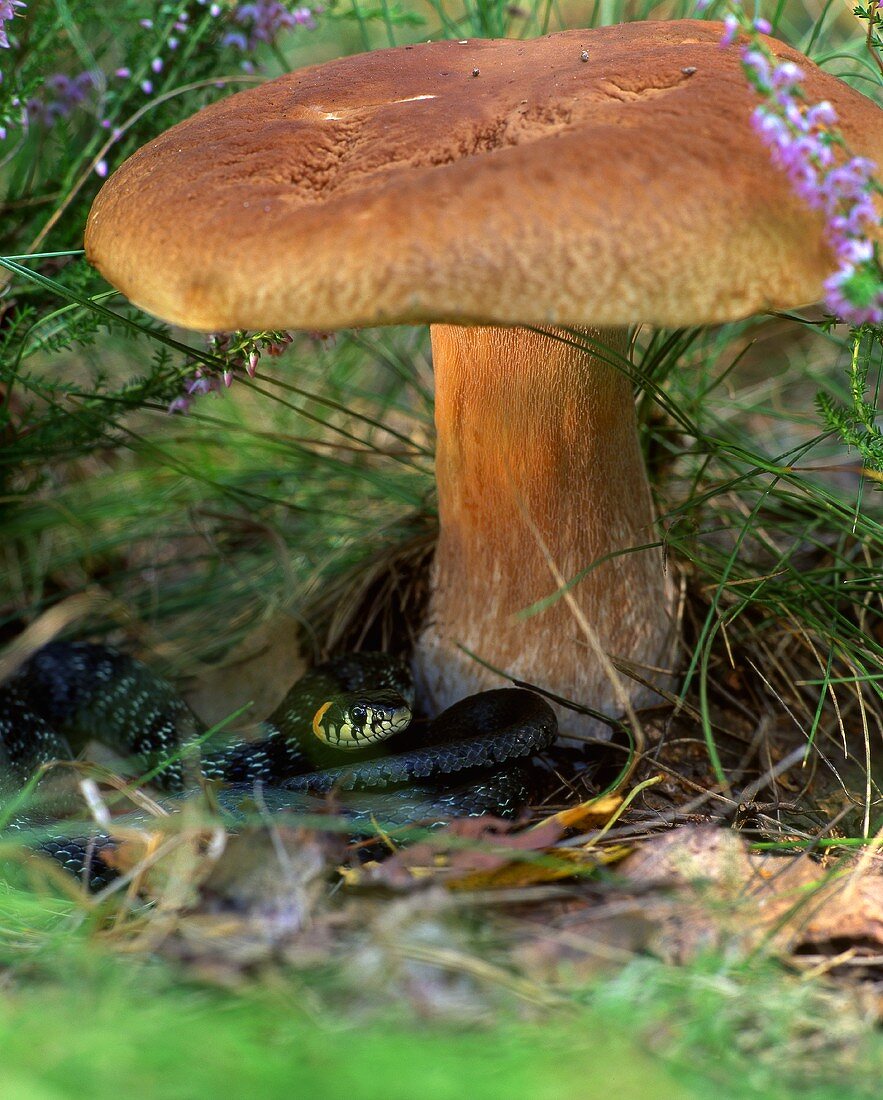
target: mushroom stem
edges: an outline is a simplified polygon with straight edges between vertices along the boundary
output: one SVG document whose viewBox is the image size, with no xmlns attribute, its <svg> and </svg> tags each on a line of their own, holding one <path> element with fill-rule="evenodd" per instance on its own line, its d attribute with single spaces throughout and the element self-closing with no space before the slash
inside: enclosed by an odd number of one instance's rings
<svg viewBox="0 0 883 1100">
<path fill-rule="evenodd" d="M 431 330 L 436 386 L 437 464 L 440 528 L 429 611 L 415 654 L 415 671 L 425 703 L 433 713 L 471 693 L 502 685 L 500 678 L 469 657 L 460 646 L 514 677 L 610 715 L 622 714 L 624 691 L 637 706 L 652 700 L 654 693 L 623 677 L 618 689 L 565 598 L 527 619 L 516 619 L 517 613 L 556 592 L 549 558 L 568 580 L 605 558 L 571 589 L 574 599 L 606 652 L 638 666 L 643 677 L 660 685 L 672 656 L 674 591 L 659 548 L 617 553 L 656 540 L 654 512 L 638 438 L 631 382 L 622 372 L 579 344 L 570 331 L 550 328 L 548 334 L 515 327 L 433 325 Z M 559 711 L 565 735 L 604 736 L 604 725 L 567 709 Z M 580 329 L 617 358 L 627 355 L 626 329 Z"/>
</svg>

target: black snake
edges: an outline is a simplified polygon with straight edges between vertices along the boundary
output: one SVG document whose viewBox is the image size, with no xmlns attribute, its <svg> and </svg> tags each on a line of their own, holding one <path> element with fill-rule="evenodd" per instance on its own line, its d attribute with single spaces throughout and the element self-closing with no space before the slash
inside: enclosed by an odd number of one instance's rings
<svg viewBox="0 0 883 1100">
<path fill-rule="evenodd" d="M 227 737 L 203 741 L 207 730 L 172 685 L 139 661 L 113 648 L 90 643 L 54 642 L 41 649 L 0 691 L 0 767 L 9 779 L 6 790 L 22 785 L 41 763 L 71 757 L 71 745 L 93 737 L 124 753 L 165 792 L 185 792 L 194 777 L 196 748 L 201 776 L 224 783 L 221 805 L 232 809 L 260 783 L 262 804 L 275 809 L 302 808 L 304 796 L 334 793 L 335 802 L 353 822 L 380 820 L 387 824 L 440 821 L 455 816 L 515 816 L 530 796 L 529 779 L 523 765 L 536 753 L 550 747 L 558 730 L 553 710 L 536 694 L 519 688 L 501 689 L 467 697 L 421 728 L 409 727 L 414 690 L 406 665 L 384 654 L 363 653 L 340 656 L 314 668 L 296 683 L 270 717 L 259 725 L 257 740 Z M 34 834 L 33 846 L 52 856 L 96 889 L 113 876 L 95 854 L 114 842 L 109 835 L 61 821 L 40 821 L 30 812 L 6 822 L 13 829 Z"/>
</svg>

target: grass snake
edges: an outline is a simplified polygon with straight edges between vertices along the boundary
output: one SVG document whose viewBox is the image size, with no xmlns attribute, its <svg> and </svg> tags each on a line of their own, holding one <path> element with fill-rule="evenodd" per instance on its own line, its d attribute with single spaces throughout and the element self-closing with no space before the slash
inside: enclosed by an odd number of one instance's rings
<svg viewBox="0 0 883 1100">
<path fill-rule="evenodd" d="M 271 716 L 258 726 L 255 740 L 228 734 L 205 739 L 206 727 L 169 682 L 129 655 L 109 646 L 83 642 L 53 642 L 39 650 L 0 691 L 0 761 L 8 792 L 22 785 L 41 763 L 71 757 L 71 747 L 93 737 L 129 757 L 141 773 L 151 773 L 151 783 L 169 794 L 184 793 L 196 781 L 195 767 L 205 779 L 221 781 L 220 805 L 235 816 L 238 805 L 260 785 L 261 803 L 272 810 L 303 809 L 308 797 L 334 793 L 335 804 L 356 826 L 377 820 L 392 825 L 485 814 L 514 817 L 531 795 L 526 761 L 552 744 L 558 729 L 553 710 L 536 694 L 516 687 L 489 691 L 463 699 L 433 720 L 411 723 L 415 689 L 405 664 L 385 654 L 359 653 L 338 656 L 308 671 L 290 690 Z M 33 837 L 31 844 L 98 889 L 113 876 L 96 855 L 114 840 L 95 826 L 39 818 L 30 810 L 6 822 L 10 829 Z"/>
</svg>

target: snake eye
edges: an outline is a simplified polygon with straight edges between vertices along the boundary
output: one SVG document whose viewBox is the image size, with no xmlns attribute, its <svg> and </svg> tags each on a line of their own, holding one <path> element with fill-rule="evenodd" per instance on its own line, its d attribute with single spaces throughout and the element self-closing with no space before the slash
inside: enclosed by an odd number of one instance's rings
<svg viewBox="0 0 883 1100">
<path fill-rule="evenodd" d="M 360 704 L 352 706 L 352 717 L 358 721 L 363 721 L 367 716 L 366 706 Z"/>
</svg>

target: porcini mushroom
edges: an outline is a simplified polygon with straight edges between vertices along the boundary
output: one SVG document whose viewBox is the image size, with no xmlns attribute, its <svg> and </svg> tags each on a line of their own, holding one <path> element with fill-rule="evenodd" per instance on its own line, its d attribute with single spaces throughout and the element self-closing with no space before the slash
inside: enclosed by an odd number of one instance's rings
<svg viewBox="0 0 883 1100">
<path fill-rule="evenodd" d="M 425 701 L 433 710 L 500 681 L 467 653 L 559 695 L 613 714 L 623 709 L 609 671 L 562 600 L 523 622 L 515 614 L 555 591 L 550 560 L 566 579 L 588 570 L 571 593 L 602 651 L 638 665 L 658 685 L 671 661 L 673 588 L 658 548 L 629 551 L 659 541 L 637 434 L 631 381 L 618 367 L 630 323 L 693 326 L 816 301 L 834 264 L 821 217 L 794 194 L 749 123 L 754 100 L 734 51 L 719 48 L 720 24 L 674 20 L 565 32 L 530 41 L 446 41 L 384 50 L 308 68 L 222 100 L 144 146 L 105 183 L 91 211 L 86 236 L 87 257 L 130 300 L 164 320 L 199 330 L 314 328 L 430 322 L 436 382 L 440 534 L 428 617 L 414 659 Z M 780 42 L 766 39 L 774 54 L 802 65 L 808 98 L 833 102 L 852 150 L 883 162 L 883 128 L 878 107 Z M 564 714 L 563 732 L 596 732 L 594 722 Z M 630 685 L 632 701 L 645 702 L 653 693 Z M 580 349 L 580 331 L 602 352 Z"/>
</svg>

